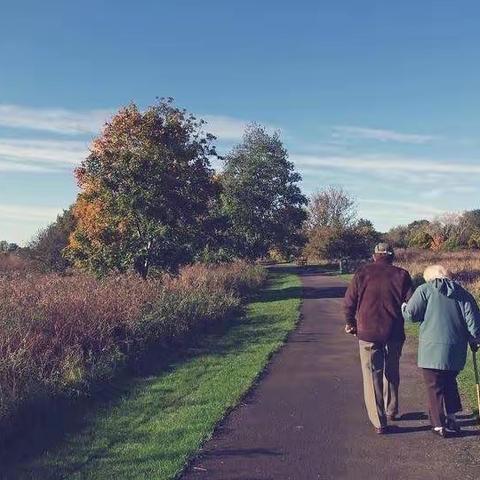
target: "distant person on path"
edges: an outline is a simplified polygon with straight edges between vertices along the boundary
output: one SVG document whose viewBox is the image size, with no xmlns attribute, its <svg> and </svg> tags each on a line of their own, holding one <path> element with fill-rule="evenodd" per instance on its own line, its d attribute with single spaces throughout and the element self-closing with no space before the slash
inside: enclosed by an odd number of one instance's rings
<svg viewBox="0 0 480 480">
<path fill-rule="evenodd" d="M 456 422 L 455 413 L 462 409 L 456 378 L 465 365 L 467 356 L 467 346 L 469 342 L 473 350 L 477 351 L 480 338 L 480 315 L 477 303 L 471 294 L 451 279 L 451 275 L 442 265 L 434 265 L 427 268 L 424 273 L 425 284 L 418 288 L 410 300 L 402 309 L 406 321 L 421 322 L 420 328 L 418 352 L 418 365 L 422 370 L 428 396 L 429 413 L 433 432 L 443 437 L 447 437 L 450 431 L 460 433 L 460 428 Z"/>
<path fill-rule="evenodd" d="M 387 433 L 387 420 L 393 421 L 397 419 L 399 408 L 398 396 L 400 380 L 399 367 L 400 358 L 405 338 L 402 304 L 409 300 L 413 292 L 412 279 L 407 271 L 392 265 L 394 258 L 394 251 L 387 243 L 380 243 L 374 248 L 374 262 L 363 267 L 356 273 L 347 290 L 344 301 L 346 321 L 345 333 L 356 334 L 359 340 L 360 356 L 363 378 L 365 404 L 369 418 L 378 434 Z"/>
</svg>

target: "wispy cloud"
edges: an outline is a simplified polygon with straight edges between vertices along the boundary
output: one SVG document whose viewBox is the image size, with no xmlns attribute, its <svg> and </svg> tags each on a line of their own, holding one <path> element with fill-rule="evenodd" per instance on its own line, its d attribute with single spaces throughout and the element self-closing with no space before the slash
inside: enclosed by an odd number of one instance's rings
<svg viewBox="0 0 480 480">
<path fill-rule="evenodd" d="M 46 108 L 34 108 L 15 105 L 0 104 L 0 126 L 17 129 L 23 129 L 50 132 L 58 134 L 74 135 L 83 134 L 94 134 L 99 132 L 106 121 L 112 114 L 113 111 L 108 109 L 101 109 L 82 111 L 77 111 L 64 109 Z"/>
<path fill-rule="evenodd" d="M 33 222 L 48 222 L 53 221 L 62 210 L 60 207 L 47 207 L 31 205 L 3 204 L 0 204 L 0 220 L 13 220 Z"/>
<path fill-rule="evenodd" d="M 332 169 L 337 169 L 353 171 L 359 171 L 372 174 L 386 172 L 403 174 L 401 173 L 434 175 L 443 174 L 457 174 L 480 175 L 480 163 L 451 162 L 439 162 L 434 160 L 393 155 L 367 154 L 360 154 L 348 156 L 294 155 L 291 156 L 297 166 L 311 169 L 313 168 L 326 167 Z M 425 177 L 419 179 L 424 182 Z"/>
<path fill-rule="evenodd" d="M 248 123 L 247 121 L 237 119 L 232 117 L 206 114 L 201 116 L 207 123 L 206 130 L 213 134 L 221 140 L 233 141 L 237 141 L 241 139 Z"/>
<path fill-rule="evenodd" d="M 365 204 L 377 206 L 397 207 L 410 212 L 421 212 L 421 216 L 429 216 L 429 217 L 438 215 L 444 212 L 444 210 L 430 205 L 420 205 L 416 202 L 410 202 L 393 200 L 375 199 L 368 199 L 363 198 L 359 199 L 360 204 Z"/>
<path fill-rule="evenodd" d="M 400 200 L 389 200 L 381 199 L 359 198 L 359 204 L 363 216 L 373 219 L 377 228 L 385 231 L 392 227 L 392 218 L 395 225 L 406 224 L 414 220 L 422 219 L 426 219 L 430 220 L 444 213 L 447 210 L 429 205 L 422 202 L 412 202 Z"/>
<path fill-rule="evenodd" d="M 34 165 L 26 163 L 17 162 L 5 161 L 0 160 L 0 172 L 12 172 L 35 173 L 52 173 L 58 171 L 58 168 L 53 168 L 48 166 L 42 165 Z"/>
<path fill-rule="evenodd" d="M 478 192 L 478 188 L 473 185 L 457 185 L 453 182 L 446 184 L 443 182 L 441 183 L 442 187 L 440 188 L 434 188 L 421 191 L 419 194 L 422 198 L 431 199 L 439 198 L 446 195 L 450 194 L 475 194 Z"/>
<path fill-rule="evenodd" d="M 18 138 L 0 137 L 0 171 L 49 171 L 70 168 L 79 164 L 88 154 L 88 140 L 59 139 Z M 230 117 L 211 115 L 202 116 L 209 122 L 205 129 L 217 136 L 219 140 L 229 141 L 239 141 L 242 137 L 248 122 Z M 72 134 L 75 130 L 72 123 L 62 127 L 59 123 L 54 125 L 44 121 L 35 126 L 40 131 L 42 126 L 52 131 Z M 96 127 L 91 124 L 92 133 L 97 128 L 101 128 L 98 121 Z M 75 132 L 81 133 L 80 126 Z M 46 120 L 49 110 L 47 113 L 42 120 Z M 60 122 L 60 117 L 56 117 L 56 121 Z M 76 115 L 71 114 L 72 118 Z"/>
<path fill-rule="evenodd" d="M 251 121 L 244 120 L 228 116 L 204 114 L 199 116 L 207 122 L 206 130 L 215 135 L 219 141 L 237 141 L 241 140 L 246 128 L 251 122 Z M 262 123 L 270 133 L 271 133 L 279 129 L 273 125 Z"/>
<path fill-rule="evenodd" d="M 333 138 L 356 139 L 374 140 L 382 142 L 392 142 L 412 144 L 423 144 L 430 143 L 439 137 L 432 135 L 399 132 L 393 130 L 369 128 L 354 126 L 337 126 L 333 128 Z"/>
<path fill-rule="evenodd" d="M 22 139 L 0 138 L 0 161 L 14 165 L 24 163 L 33 164 L 51 164 L 56 167 L 78 165 L 88 152 L 88 146 L 86 142 L 80 141 L 64 141 L 36 139 Z"/>
<path fill-rule="evenodd" d="M 6 104 L 0 104 L 0 126 L 16 129 L 22 129 L 49 132 L 57 134 L 72 135 L 90 135 L 99 133 L 107 120 L 114 114 L 116 108 L 102 109 L 97 109 L 81 111 L 56 108 L 35 108 L 23 106 Z M 246 120 L 224 115 L 203 114 L 198 116 L 207 121 L 207 129 L 221 140 L 230 141 L 236 141 L 241 139 L 246 127 L 250 122 Z M 268 130 L 275 130 L 273 126 L 267 125 Z"/>
</svg>

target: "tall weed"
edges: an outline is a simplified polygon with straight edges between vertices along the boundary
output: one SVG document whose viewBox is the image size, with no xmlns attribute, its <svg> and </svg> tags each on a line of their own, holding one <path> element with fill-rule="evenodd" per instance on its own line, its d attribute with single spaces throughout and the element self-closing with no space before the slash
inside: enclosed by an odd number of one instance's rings
<svg viewBox="0 0 480 480">
<path fill-rule="evenodd" d="M 22 407 L 44 402 L 50 398 L 88 395 L 92 386 L 109 380 L 128 364 L 134 362 L 149 348 L 166 348 L 191 333 L 221 320 L 240 304 L 241 298 L 265 280 L 265 272 L 262 268 L 241 262 L 229 264 L 213 266 L 195 265 L 183 268 L 176 277 L 165 275 L 145 281 L 134 275 L 111 276 L 100 280 L 88 275 L 77 273 L 67 276 L 52 274 L 12 274 L 0 276 L 0 424 L 11 423 Z"/>
</svg>

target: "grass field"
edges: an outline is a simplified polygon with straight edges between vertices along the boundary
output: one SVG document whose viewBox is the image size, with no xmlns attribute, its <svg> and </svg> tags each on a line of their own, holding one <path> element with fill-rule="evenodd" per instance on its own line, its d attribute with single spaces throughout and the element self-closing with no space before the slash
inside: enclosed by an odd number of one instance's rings
<svg viewBox="0 0 480 480">
<path fill-rule="evenodd" d="M 233 321 L 226 331 L 207 335 L 166 371 L 144 378 L 137 379 L 131 388 L 125 390 L 121 399 L 104 406 L 82 420 L 82 428 L 58 442 L 61 447 L 53 447 L 35 458 L 20 461 L 3 474 L 2 479 L 113 479 L 172 479 L 183 469 L 189 459 L 212 433 L 215 426 L 249 389 L 272 355 L 282 344 L 298 319 L 301 300 L 300 279 L 295 275 L 272 272 L 268 287 L 248 305 L 244 316 Z"/>
</svg>

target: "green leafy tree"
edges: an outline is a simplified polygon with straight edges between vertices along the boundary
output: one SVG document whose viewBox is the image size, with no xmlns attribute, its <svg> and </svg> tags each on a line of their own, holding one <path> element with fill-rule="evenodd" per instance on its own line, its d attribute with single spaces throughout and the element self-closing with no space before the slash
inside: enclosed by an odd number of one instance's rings
<svg viewBox="0 0 480 480">
<path fill-rule="evenodd" d="M 17 251 L 21 248 L 15 243 L 8 242 L 4 240 L 0 242 L 0 253 L 12 253 Z"/>
<path fill-rule="evenodd" d="M 474 249 L 479 249 L 480 247 L 480 229 L 478 230 L 473 231 L 468 241 L 467 247 Z"/>
<path fill-rule="evenodd" d="M 409 231 L 407 226 L 403 225 L 399 225 L 390 229 L 384 236 L 385 241 L 392 245 L 393 247 L 400 248 L 407 248 L 409 243 Z"/>
<path fill-rule="evenodd" d="M 416 220 L 407 225 L 400 225 L 389 230 L 385 235 L 385 240 L 393 246 L 397 248 L 405 248 L 415 245 L 416 240 L 413 239 L 421 232 L 429 231 L 431 224 L 428 220 Z"/>
<path fill-rule="evenodd" d="M 208 215 L 209 204 L 216 191 L 209 159 L 216 155 L 213 136 L 204 132 L 204 123 L 182 109 L 177 108 L 170 99 L 160 101 L 142 112 L 133 104 L 121 109 L 105 127 L 104 131 L 92 144 L 91 153 L 75 172 L 81 191 L 74 206 L 74 213 L 77 224 L 67 249 L 68 255 L 78 266 L 100 274 L 113 269 L 123 271 L 132 268 L 145 278 L 152 267 L 174 271 L 180 264 L 191 261 L 204 244 L 203 225 Z"/>
<path fill-rule="evenodd" d="M 27 249 L 28 256 L 34 260 L 47 271 L 56 271 L 63 272 L 72 265 L 70 260 L 64 256 L 64 250 L 67 246 L 69 242 L 69 238 L 75 228 L 75 220 L 71 207 L 56 218 L 57 220 L 39 232 L 29 245 Z"/>
<path fill-rule="evenodd" d="M 253 259 L 266 256 L 268 251 L 274 248 L 286 255 L 294 253 L 301 247 L 304 240 L 301 229 L 306 217 L 305 207 L 307 200 L 298 186 L 301 176 L 295 171 L 293 163 L 288 160 L 288 155 L 278 133 L 269 134 L 264 127 L 254 124 L 247 127 L 242 143 L 235 147 L 225 158 L 225 167 L 222 177 L 223 190 L 222 197 L 223 211 L 230 223 L 227 231 L 229 248 L 238 256 Z"/>
<path fill-rule="evenodd" d="M 355 223 L 354 229 L 364 245 L 363 249 L 367 252 L 365 257 L 370 255 L 373 252 L 374 246 L 382 240 L 382 234 L 375 229 L 372 222 L 370 220 L 361 218 Z"/>
<path fill-rule="evenodd" d="M 467 211 L 463 213 L 460 220 L 461 228 L 461 235 L 459 239 L 461 245 L 469 246 L 470 240 L 480 229 L 480 209 L 475 210 Z"/>
<path fill-rule="evenodd" d="M 425 231 L 419 230 L 409 241 L 409 247 L 415 247 L 425 249 L 431 249 L 434 241 L 434 239 L 431 234 Z"/>
</svg>

